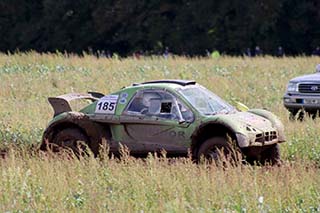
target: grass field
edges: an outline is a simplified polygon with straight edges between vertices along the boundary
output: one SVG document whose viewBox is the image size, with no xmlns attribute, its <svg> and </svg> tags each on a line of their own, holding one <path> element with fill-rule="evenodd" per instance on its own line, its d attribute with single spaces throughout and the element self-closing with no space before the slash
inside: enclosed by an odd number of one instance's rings
<svg viewBox="0 0 320 213">
<path fill-rule="evenodd" d="M 320 162 L 319 120 L 307 119 L 303 122 L 293 122 L 288 120 L 288 112 L 283 108 L 282 97 L 289 79 L 298 75 L 314 72 L 315 66 L 320 60 L 315 57 L 278 58 L 266 57 L 256 58 L 222 57 L 217 59 L 176 57 L 166 60 L 157 57 L 138 60 L 130 58 L 120 60 L 94 57 L 89 55 L 82 57 L 58 54 L 40 54 L 31 52 L 26 54 L 0 55 L 0 137 L 1 147 L 9 147 L 14 144 L 7 158 L 0 161 L 0 211 L 41 211 L 55 212 L 68 211 L 155 212 L 159 211 L 172 212 L 295 212 L 320 212 L 320 171 L 318 167 Z M 182 159 L 171 162 L 166 159 L 159 159 L 151 156 L 144 161 L 127 157 L 122 161 L 107 159 L 66 160 L 58 157 L 45 157 L 27 152 L 29 145 L 38 145 L 47 122 L 52 118 L 53 112 L 47 101 L 47 97 L 72 92 L 100 91 L 107 94 L 131 83 L 160 78 L 171 78 L 194 79 L 231 103 L 239 101 L 252 108 L 266 108 L 280 117 L 286 128 L 287 142 L 281 145 L 281 152 L 284 162 L 283 166 L 274 168 L 249 166 L 224 169 L 192 164 L 189 159 Z"/>
</svg>

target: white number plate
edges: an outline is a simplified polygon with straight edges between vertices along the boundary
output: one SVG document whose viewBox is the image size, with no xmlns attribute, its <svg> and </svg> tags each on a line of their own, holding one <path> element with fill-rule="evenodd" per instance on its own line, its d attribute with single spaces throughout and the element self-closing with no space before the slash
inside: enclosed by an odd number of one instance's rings
<svg viewBox="0 0 320 213">
<path fill-rule="evenodd" d="M 319 103 L 317 99 L 306 99 L 305 98 L 304 103 L 309 104 L 318 104 Z"/>
<path fill-rule="evenodd" d="M 105 96 L 100 99 L 99 100 L 96 106 L 95 113 L 108 114 L 114 114 L 117 105 L 118 95 L 109 95 Z"/>
</svg>

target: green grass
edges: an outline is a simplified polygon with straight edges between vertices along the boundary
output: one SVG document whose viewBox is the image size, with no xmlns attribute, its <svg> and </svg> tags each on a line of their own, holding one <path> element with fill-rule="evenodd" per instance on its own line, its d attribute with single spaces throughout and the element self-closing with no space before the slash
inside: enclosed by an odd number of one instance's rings
<svg viewBox="0 0 320 213">
<path fill-rule="evenodd" d="M 308 119 L 304 122 L 293 122 L 288 120 L 288 113 L 283 106 L 282 99 L 288 80 L 298 75 L 314 72 L 314 68 L 318 61 L 317 57 L 277 58 L 268 57 L 256 58 L 222 57 L 218 59 L 177 57 L 166 60 L 156 57 L 139 60 L 129 58 L 120 60 L 94 57 L 87 55 L 83 57 L 54 54 L 40 54 L 32 52 L 26 54 L 0 55 L 0 141 L 2 147 L 10 147 L 12 143 L 18 147 L 10 149 L 11 153 L 6 159 L 0 161 L 0 211 L 76 211 L 155 212 L 159 211 L 172 212 L 269 212 L 313 212 L 320 211 L 320 174 L 318 166 L 320 162 L 319 120 Z M 285 125 L 287 141 L 281 145 L 281 152 L 284 162 L 284 166 L 272 168 L 266 167 L 244 166 L 234 168 L 222 169 L 214 167 L 208 168 L 191 163 L 189 159 L 181 159 L 173 162 L 150 157 L 146 161 L 128 158 L 123 161 L 113 160 L 86 159 L 81 161 L 32 155 L 27 150 L 30 145 L 38 145 L 41 139 L 42 133 L 53 114 L 46 97 L 72 92 L 100 91 L 107 94 L 131 83 L 161 78 L 171 78 L 194 79 L 231 103 L 239 101 L 253 108 L 265 108 L 278 115 Z"/>
</svg>

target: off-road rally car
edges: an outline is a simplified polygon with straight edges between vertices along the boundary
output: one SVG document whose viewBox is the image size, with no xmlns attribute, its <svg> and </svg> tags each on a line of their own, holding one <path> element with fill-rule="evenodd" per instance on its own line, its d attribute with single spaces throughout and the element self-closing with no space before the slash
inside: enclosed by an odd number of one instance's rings
<svg viewBox="0 0 320 213">
<path fill-rule="evenodd" d="M 284 105 L 290 113 L 290 118 L 293 119 L 296 117 L 299 119 L 302 119 L 305 113 L 309 114 L 314 117 L 319 112 L 320 108 L 320 63 L 316 68 L 316 73 L 296 77 L 290 80 L 287 86 L 287 90 L 283 97 Z"/>
<path fill-rule="evenodd" d="M 140 155 L 157 152 L 164 152 L 169 156 L 185 156 L 189 154 L 194 160 L 205 159 L 215 161 L 233 155 L 233 150 L 237 150 L 248 161 L 263 163 L 268 162 L 272 164 L 279 162 L 280 156 L 279 143 L 285 141 L 283 125 L 275 115 L 268 111 L 260 109 L 253 109 L 241 112 L 202 86 L 191 80 L 158 80 L 134 84 L 109 95 L 104 95 L 99 93 L 77 94 L 68 94 L 48 99 L 54 110 L 54 117 L 50 122 L 43 135 L 41 150 L 49 150 L 58 151 L 61 147 L 67 148 L 78 155 L 84 142 L 94 155 L 98 155 L 101 144 L 106 142 L 111 153 L 118 153 L 120 147 L 126 146 L 132 155 Z M 70 101 L 76 99 L 88 99 L 93 102 L 79 111 L 72 111 Z"/>
</svg>

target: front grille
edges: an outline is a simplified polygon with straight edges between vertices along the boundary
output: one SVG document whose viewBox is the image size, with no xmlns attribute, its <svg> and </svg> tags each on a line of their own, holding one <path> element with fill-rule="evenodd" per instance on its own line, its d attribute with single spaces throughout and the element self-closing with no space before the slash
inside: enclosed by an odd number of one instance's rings
<svg viewBox="0 0 320 213">
<path fill-rule="evenodd" d="M 277 138 L 277 134 L 276 131 L 271 131 L 269 132 L 264 132 L 263 134 L 261 133 L 256 135 L 256 139 L 255 142 L 259 142 L 262 143 L 271 141 Z"/>
<path fill-rule="evenodd" d="M 299 90 L 299 92 L 304 93 L 320 93 L 320 84 L 315 84 L 315 83 L 313 84 L 299 84 L 298 88 Z"/>
</svg>

